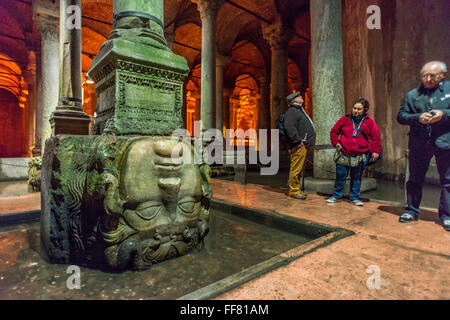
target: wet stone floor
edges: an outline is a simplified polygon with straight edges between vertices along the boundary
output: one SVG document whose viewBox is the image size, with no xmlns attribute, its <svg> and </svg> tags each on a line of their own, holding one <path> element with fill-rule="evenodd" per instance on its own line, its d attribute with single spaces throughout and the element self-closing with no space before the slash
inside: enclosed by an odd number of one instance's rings
<svg viewBox="0 0 450 320">
<path fill-rule="evenodd" d="M 150 269 L 143 271 L 127 271 L 120 273 L 114 273 L 82 267 L 80 275 L 81 289 L 67 289 L 67 280 L 73 273 L 67 273 L 69 265 L 49 264 L 44 258 L 44 254 L 41 249 L 38 223 L 23 225 L 0 229 L 0 299 L 168 299 L 175 299 L 194 291 L 307 242 L 312 240 L 309 236 L 298 235 L 275 229 L 223 212 L 211 210 L 210 232 L 205 241 L 204 247 L 181 257 L 153 265 Z"/>
</svg>

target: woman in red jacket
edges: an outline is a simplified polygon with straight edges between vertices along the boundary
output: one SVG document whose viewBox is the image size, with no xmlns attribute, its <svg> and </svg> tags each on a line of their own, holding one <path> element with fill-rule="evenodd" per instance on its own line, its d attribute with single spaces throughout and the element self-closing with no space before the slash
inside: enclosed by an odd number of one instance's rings
<svg viewBox="0 0 450 320">
<path fill-rule="evenodd" d="M 368 116 L 367 112 L 370 106 L 368 101 L 364 99 L 359 99 L 353 104 L 352 113 L 341 117 L 336 123 L 331 130 L 330 135 L 332 145 L 337 149 L 335 158 L 336 166 L 336 178 L 333 196 L 326 200 L 331 204 L 342 197 L 348 172 L 350 172 L 350 199 L 352 203 L 358 206 L 362 206 L 364 204 L 359 200 L 362 174 L 369 161 L 374 162 L 380 157 L 381 151 L 381 141 L 378 127 L 373 119 Z"/>
</svg>

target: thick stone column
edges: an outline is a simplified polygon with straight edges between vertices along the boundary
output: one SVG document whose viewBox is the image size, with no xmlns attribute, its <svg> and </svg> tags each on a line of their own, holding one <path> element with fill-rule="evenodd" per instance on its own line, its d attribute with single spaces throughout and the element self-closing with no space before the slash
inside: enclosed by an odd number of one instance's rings
<svg viewBox="0 0 450 320">
<path fill-rule="evenodd" d="M 216 128 L 222 131 L 224 122 L 223 117 L 223 70 L 226 65 L 231 61 L 231 57 L 229 56 L 217 55 L 216 58 Z"/>
<path fill-rule="evenodd" d="M 289 40 L 293 33 L 285 27 L 278 18 L 276 22 L 263 28 L 263 36 L 269 44 L 271 48 L 271 82 L 272 86 L 271 90 L 272 94 L 271 101 L 271 115 L 270 113 L 271 128 L 276 128 L 276 121 L 281 113 L 287 108 L 286 97 L 288 93 L 288 66 L 287 45 Z"/>
<path fill-rule="evenodd" d="M 216 61 L 216 19 L 218 11 L 224 1 L 222 0 L 191 0 L 196 3 L 199 11 L 202 23 L 202 44 L 201 77 L 201 113 L 202 129 L 215 128 L 216 112 L 215 106 L 216 100 L 216 87 L 215 83 L 216 77 L 216 69 L 215 65 Z"/>
<path fill-rule="evenodd" d="M 335 123 L 345 112 L 344 97 L 343 74 L 343 58 L 341 13 L 342 9 L 341 0 L 315 0 L 311 2 L 311 63 L 312 85 L 312 98 L 314 107 L 313 113 L 317 136 L 316 143 L 320 148 L 314 152 L 314 177 L 322 179 L 335 179 L 335 164 L 333 160 L 334 149 L 331 147 L 329 135 L 330 130 Z"/>
<path fill-rule="evenodd" d="M 41 34 L 41 56 L 42 68 L 41 89 L 42 95 L 41 99 L 42 111 L 42 132 L 41 137 L 42 149 L 44 148 L 46 139 L 52 135 L 52 131 L 49 120 L 58 103 L 59 77 L 59 10 L 58 3 L 54 4 L 50 1 L 41 0 L 33 2 L 34 20 L 38 27 Z"/>
<path fill-rule="evenodd" d="M 76 25 L 76 20 L 72 21 L 69 17 L 73 14 L 71 11 L 67 12 L 69 6 L 76 6 L 81 8 L 81 0 L 60 0 L 60 28 L 59 57 L 60 65 L 59 72 L 60 76 L 59 80 L 59 99 L 57 107 L 50 120 L 53 135 L 60 134 L 71 134 L 88 135 L 89 131 L 90 117 L 82 111 L 82 89 L 81 85 L 82 81 L 81 54 L 81 20 L 79 29 Z"/>
</svg>

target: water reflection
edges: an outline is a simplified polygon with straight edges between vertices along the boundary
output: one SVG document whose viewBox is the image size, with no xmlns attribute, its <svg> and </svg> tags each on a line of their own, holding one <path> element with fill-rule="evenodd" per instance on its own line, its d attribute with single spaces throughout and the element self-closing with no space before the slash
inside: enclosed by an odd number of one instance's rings
<svg viewBox="0 0 450 320">
<path fill-rule="evenodd" d="M 174 299 L 203 287 L 311 240 L 311 238 L 274 229 L 222 212 L 211 210 L 211 232 L 206 238 L 203 248 L 184 256 L 155 265 L 148 270 L 140 272 L 128 271 L 121 273 L 113 273 L 81 267 L 81 290 L 67 290 L 66 282 L 70 274 L 66 273 L 68 265 L 49 264 L 42 258 L 43 254 L 40 249 L 39 224 L 35 223 L 15 230 L 0 233 L 0 258 L 2 262 L 0 270 L 0 299 Z"/>
</svg>

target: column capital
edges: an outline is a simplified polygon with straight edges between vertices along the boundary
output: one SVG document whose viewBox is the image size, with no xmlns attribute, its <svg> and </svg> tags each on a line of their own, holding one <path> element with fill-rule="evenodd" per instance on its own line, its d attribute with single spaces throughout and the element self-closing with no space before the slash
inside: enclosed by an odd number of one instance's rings
<svg viewBox="0 0 450 320">
<path fill-rule="evenodd" d="M 263 26 L 262 31 L 264 39 L 269 43 L 271 49 L 281 49 L 286 48 L 288 42 L 293 35 L 293 31 L 285 26 L 282 22 L 278 17 L 275 22 L 269 25 Z"/>
<path fill-rule="evenodd" d="M 202 20 L 206 18 L 211 18 L 215 19 L 220 8 L 224 2 L 224 0 L 191 0 L 192 2 L 197 4 L 197 8 L 200 14 L 200 16 Z"/>
<path fill-rule="evenodd" d="M 47 0 L 37 0 L 33 2 L 33 19 L 39 30 L 43 39 L 47 39 L 51 40 L 58 41 L 59 35 L 59 1 L 54 2 Z"/>
<path fill-rule="evenodd" d="M 221 55 L 217 53 L 216 56 L 216 67 L 223 67 L 230 63 L 232 59 L 232 57 L 230 56 Z"/>
</svg>

